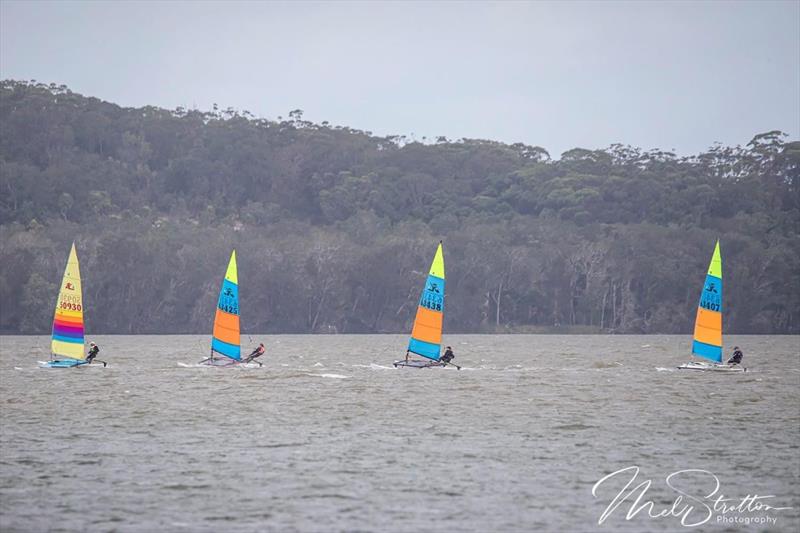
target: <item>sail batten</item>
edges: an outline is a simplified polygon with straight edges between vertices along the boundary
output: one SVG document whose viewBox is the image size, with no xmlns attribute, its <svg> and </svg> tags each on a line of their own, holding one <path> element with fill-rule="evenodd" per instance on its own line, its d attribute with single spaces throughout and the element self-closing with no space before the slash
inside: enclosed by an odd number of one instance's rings
<svg viewBox="0 0 800 533">
<path fill-rule="evenodd" d="M 408 347 L 408 351 L 426 358 L 438 361 L 440 357 L 444 307 L 445 285 L 445 274 L 442 245 L 440 241 L 437 249 L 424 287 L 421 295 Z"/>
<path fill-rule="evenodd" d="M 692 354 L 717 362 L 722 362 L 722 302 L 723 296 L 722 265 L 719 241 L 717 241 L 715 247 L 701 294 L 696 318 L 692 348 Z"/>
<path fill-rule="evenodd" d="M 215 315 L 211 347 L 212 351 L 235 360 L 241 360 L 240 331 L 239 302 L 238 275 L 235 249 L 231 255 L 224 279 L 221 286 Z"/>
<path fill-rule="evenodd" d="M 82 290 L 79 266 L 75 245 L 73 241 L 70 251 L 58 295 L 52 327 L 51 340 L 51 351 L 53 358 L 58 357 L 79 360 L 84 360 L 86 356 L 84 349 L 84 331 Z"/>
</svg>

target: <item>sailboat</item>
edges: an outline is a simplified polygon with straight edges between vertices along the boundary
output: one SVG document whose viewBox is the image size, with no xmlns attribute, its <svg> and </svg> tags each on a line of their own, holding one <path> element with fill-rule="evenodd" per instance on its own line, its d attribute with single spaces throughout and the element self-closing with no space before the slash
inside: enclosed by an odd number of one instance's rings
<svg viewBox="0 0 800 533">
<path fill-rule="evenodd" d="M 203 365 L 224 367 L 246 364 L 241 357 L 238 274 L 235 249 L 233 249 L 220 290 L 216 309 L 212 336 L 210 357 L 199 362 Z M 261 366 L 261 362 L 254 362 Z"/>
<path fill-rule="evenodd" d="M 441 343 L 444 310 L 445 288 L 445 274 L 442 244 L 440 240 L 420 299 L 405 359 L 393 362 L 395 367 L 404 367 L 425 368 L 446 366 L 448 364 L 440 361 Z M 410 358 L 411 354 L 423 357 L 423 359 Z"/>
<path fill-rule="evenodd" d="M 722 363 L 722 305 L 723 299 L 722 264 L 719 241 L 717 240 L 700 298 L 696 317 L 692 348 L 692 354 L 712 362 L 691 361 L 677 367 L 681 369 L 724 372 L 743 372 L 747 369 L 738 365 Z"/>
<path fill-rule="evenodd" d="M 41 366 L 51 368 L 69 368 L 89 364 L 84 348 L 84 328 L 82 294 L 81 280 L 78 259 L 74 242 L 70 251 L 58 295 L 52 327 L 51 340 L 51 360 L 46 362 L 40 362 Z"/>
</svg>

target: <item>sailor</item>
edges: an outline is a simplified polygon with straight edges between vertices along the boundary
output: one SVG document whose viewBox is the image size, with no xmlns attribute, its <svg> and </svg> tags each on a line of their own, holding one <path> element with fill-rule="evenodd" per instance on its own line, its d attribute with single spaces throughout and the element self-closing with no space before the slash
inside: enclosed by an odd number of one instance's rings
<svg viewBox="0 0 800 533">
<path fill-rule="evenodd" d="M 89 342 L 91 347 L 88 354 L 87 358 L 87 362 L 90 363 L 95 359 L 100 350 L 98 346 L 93 342 Z"/>
<path fill-rule="evenodd" d="M 447 346 L 444 354 L 441 358 L 444 363 L 450 363 L 455 356 L 450 346 Z"/>
<path fill-rule="evenodd" d="M 265 348 L 263 343 L 260 343 L 258 347 L 251 352 L 248 357 L 248 360 L 251 361 L 261 356 L 265 353 Z"/>
<path fill-rule="evenodd" d="M 729 364 L 741 364 L 741 362 L 743 358 L 743 354 L 739 347 L 735 345 L 734 350 L 734 351 L 731 358 L 726 362 Z"/>
</svg>

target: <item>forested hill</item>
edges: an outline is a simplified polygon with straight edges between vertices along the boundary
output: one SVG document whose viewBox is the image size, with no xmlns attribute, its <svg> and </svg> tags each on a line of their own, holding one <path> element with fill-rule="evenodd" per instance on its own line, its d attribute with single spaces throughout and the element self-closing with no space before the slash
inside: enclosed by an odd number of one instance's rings
<svg viewBox="0 0 800 533">
<path fill-rule="evenodd" d="M 126 108 L 73 93 L 65 87 L 5 80 L 0 85 L 0 332 L 48 334 L 60 280 L 71 241 L 76 240 L 83 279 L 88 333 L 210 333 L 217 295 L 231 249 L 237 249 L 244 332 L 408 332 L 437 241 L 444 240 L 447 287 L 445 332 L 539 331 L 641 333 L 691 333 L 700 291 L 716 238 L 721 239 L 725 294 L 725 331 L 731 333 L 798 333 L 800 329 L 800 145 L 778 132 L 760 133 L 745 147 L 716 146 L 692 158 L 616 145 L 604 150 L 572 149 L 556 160 L 540 147 L 472 139 L 416 141 L 402 136 L 379 137 L 365 131 L 305 121 L 299 109 L 276 121 L 256 118 L 246 111 Z"/>
</svg>

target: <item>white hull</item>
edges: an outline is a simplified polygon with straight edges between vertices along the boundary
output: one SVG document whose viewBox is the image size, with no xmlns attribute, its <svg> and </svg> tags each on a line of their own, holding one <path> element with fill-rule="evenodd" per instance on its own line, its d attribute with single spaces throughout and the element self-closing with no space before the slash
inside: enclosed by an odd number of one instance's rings
<svg viewBox="0 0 800 533">
<path fill-rule="evenodd" d="M 207 359 L 195 364 L 179 364 L 180 366 L 193 367 L 208 367 L 227 368 L 231 367 L 244 368 L 262 368 L 262 363 L 255 361 L 235 360 L 225 357 L 215 357 L 212 359 Z"/>
<path fill-rule="evenodd" d="M 401 367 L 422 368 L 442 367 L 445 366 L 442 362 L 430 360 L 425 360 L 411 359 L 409 360 L 398 360 L 393 363 L 395 368 Z"/>
<path fill-rule="evenodd" d="M 716 372 L 737 373 L 747 372 L 747 368 L 740 365 L 721 363 L 709 363 L 692 361 L 679 366 L 678 369 Z"/>
</svg>

